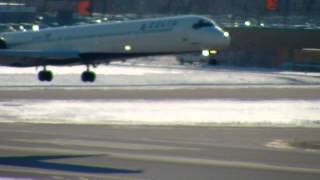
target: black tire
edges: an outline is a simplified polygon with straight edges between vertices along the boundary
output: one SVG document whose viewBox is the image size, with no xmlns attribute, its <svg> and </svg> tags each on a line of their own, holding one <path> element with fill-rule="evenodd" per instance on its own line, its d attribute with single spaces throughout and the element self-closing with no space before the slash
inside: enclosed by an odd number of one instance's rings
<svg viewBox="0 0 320 180">
<path fill-rule="evenodd" d="M 87 73 L 89 72 L 85 71 L 87 72 L 83 72 L 81 76 L 81 80 L 84 82 L 88 82 L 87 77 Z"/>
<path fill-rule="evenodd" d="M 39 81 L 43 82 L 44 80 L 45 82 L 45 71 L 41 71 L 38 73 L 38 77 Z"/>
<path fill-rule="evenodd" d="M 43 82 L 44 81 L 51 82 L 53 79 L 53 75 L 52 71 L 41 71 L 38 73 L 38 77 L 39 81 Z"/>
<path fill-rule="evenodd" d="M 84 82 L 95 82 L 96 78 L 96 74 L 94 72 L 88 71 L 84 71 L 86 72 L 83 72 L 81 76 L 81 80 Z"/>
<path fill-rule="evenodd" d="M 208 65 L 213 66 L 215 66 L 219 64 L 220 63 L 216 60 L 218 59 L 210 58 L 208 62 Z"/>
<path fill-rule="evenodd" d="M 46 71 L 45 74 L 45 79 L 47 82 L 51 82 L 53 79 L 53 75 L 52 71 Z"/>
<path fill-rule="evenodd" d="M 181 65 L 185 65 L 185 63 L 184 59 L 179 59 L 179 64 Z"/>
</svg>

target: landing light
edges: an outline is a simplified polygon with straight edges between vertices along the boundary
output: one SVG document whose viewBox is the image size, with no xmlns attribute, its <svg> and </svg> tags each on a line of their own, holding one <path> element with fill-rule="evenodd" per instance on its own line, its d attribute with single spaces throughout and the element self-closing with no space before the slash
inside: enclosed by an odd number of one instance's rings
<svg viewBox="0 0 320 180">
<path fill-rule="evenodd" d="M 260 23 L 260 25 L 261 27 L 265 27 L 265 24 L 264 23 Z"/>
<path fill-rule="evenodd" d="M 210 50 L 210 55 L 214 55 L 218 53 L 217 50 Z"/>
<path fill-rule="evenodd" d="M 39 31 L 40 29 L 39 25 L 33 25 L 32 28 L 33 31 Z"/>
<path fill-rule="evenodd" d="M 129 45 L 125 45 L 124 47 L 125 51 L 131 51 L 132 49 L 133 48 Z"/>
<path fill-rule="evenodd" d="M 251 26 L 251 22 L 249 21 L 245 21 L 245 26 Z"/>
<path fill-rule="evenodd" d="M 203 50 L 202 53 L 202 55 L 206 57 L 210 56 L 210 51 L 208 50 Z"/>
<path fill-rule="evenodd" d="M 224 36 L 227 37 L 231 36 L 230 35 L 230 33 L 228 32 L 224 32 Z"/>
</svg>

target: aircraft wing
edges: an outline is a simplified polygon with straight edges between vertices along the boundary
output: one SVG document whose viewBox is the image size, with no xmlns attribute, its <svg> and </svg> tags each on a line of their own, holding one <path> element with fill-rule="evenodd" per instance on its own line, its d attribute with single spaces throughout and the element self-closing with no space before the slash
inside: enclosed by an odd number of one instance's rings
<svg viewBox="0 0 320 180">
<path fill-rule="evenodd" d="M 148 56 L 167 55 L 174 55 L 177 53 L 169 53 L 171 52 L 165 53 L 80 53 L 76 51 L 43 51 L 25 50 L 21 50 L 8 49 L 4 50 L 0 50 L 0 65 L 12 66 L 19 67 L 26 67 L 46 65 L 56 65 L 63 66 L 61 65 L 90 64 L 108 63 L 113 60 L 120 59 L 126 59 L 142 57 Z"/>
<path fill-rule="evenodd" d="M 178 53 L 170 53 L 172 52 L 164 53 L 112 53 L 82 53 L 75 51 L 45 51 L 23 50 L 19 50 L 7 49 L 5 50 L 0 50 L 0 57 L 25 58 L 32 58 L 41 59 L 39 58 L 48 59 L 79 59 L 94 60 L 105 59 L 110 60 L 118 58 L 132 58 L 149 56 L 166 55 L 174 55 Z"/>
<path fill-rule="evenodd" d="M 0 65 L 18 67 L 29 67 L 47 65 L 59 65 L 76 64 L 80 64 L 81 60 L 80 56 L 78 52 L 70 51 L 42 51 L 26 50 L 22 50 L 6 49 L 4 50 L 0 50 Z"/>
<path fill-rule="evenodd" d="M 173 55 L 177 55 L 183 53 L 183 52 L 176 53 L 177 52 L 164 52 L 160 53 L 156 52 L 140 53 L 132 52 L 134 53 L 128 52 L 126 53 L 80 53 L 79 55 L 81 59 L 102 60 L 101 59 L 107 60 L 118 59 L 118 58 L 123 59 L 137 58 L 141 57 L 154 56 Z M 185 53 L 191 53 L 189 52 L 184 52 Z"/>
<path fill-rule="evenodd" d="M 8 50 L 0 50 L 0 57 L 22 58 L 26 58 L 26 59 L 30 58 L 39 59 L 41 58 L 46 59 L 67 59 L 80 58 L 79 52 L 73 51 L 42 51 L 24 50 L 16 50 L 10 49 Z"/>
</svg>

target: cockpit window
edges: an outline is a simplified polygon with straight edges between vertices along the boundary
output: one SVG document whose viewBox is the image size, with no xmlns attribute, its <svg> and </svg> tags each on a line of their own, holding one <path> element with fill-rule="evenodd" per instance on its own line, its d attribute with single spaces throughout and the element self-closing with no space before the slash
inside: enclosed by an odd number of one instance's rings
<svg viewBox="0 0 320 180">
<path fill-rule="evenodd" d="M 200 29 L 206 27 L 213 27 L 214 26 L 212 22 L 203 20 L 199 20 L 198 22 L 193 25 L 193 28 L 197 30 L 198 29 Z"/>
</svg>

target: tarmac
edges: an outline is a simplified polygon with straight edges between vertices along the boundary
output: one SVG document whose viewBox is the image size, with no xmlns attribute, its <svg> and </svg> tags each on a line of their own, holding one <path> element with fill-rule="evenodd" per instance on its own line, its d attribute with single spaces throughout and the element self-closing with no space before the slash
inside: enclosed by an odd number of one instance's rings
<svg viewBox="0 0 320 180">
<path fill-rule="evenodd" d="M 161 126 L 121 126 L 99 125 L 59 125 L 37 124 L 11 124 L 1 123 L 0 130 L 0 170 L 0 176 L 9 178 L 34 179 L 152 179 L 156 180 L 169 179 L 225 179 L 229 180 L 242 179 L 289 179 L 293 180 L 304 179 L 319 179 L 320 173 L 320 151 L 316 148 L 290 146 L 296 142 L 308 142 L 319 143 L 320 131 L 316 128 L 258 128 L 210 127 L 183 127 Z"/>
<path fill-rule="evenodd" d="M 277 179 L 305 180 L 319 179 L 320 173 L 320 133 L 318 123 L 320 91 L 319 74 L 298 74 L 278 72 L 269 72 L 217 69 L 217 71 L 205 69 L 171 69 L 168 75 L 167 68 L 149 68 L 143 67 L 132 74 L 122 75 L 105 75 L 111 79 L 102 79 L 92 86 L 69 85 L 65 79 L 75 75 L 59 75 L 58 84 L 40 85 L 35 82 L 26 83 L 34 76 L 24 74 L 13 77 L 9 74 L 1 77 L 0 94 L 0 179 L 51 179 L 55 180 L 66 179 L 79 179 L 152 180 L 175 179 L 191 180 L 198 179 L 204 180 L 221 179 L 228 180 L 249 179 L 258 179 L 262 180 Z M 155 120 L 167 123 L 161 125 L 151 122 Z M 225 125 L 226 117 L 230 118 L 232 123 Z M 174 116 L 175 124 L 169 123 Z M 248 120 L 249 124 L 243 125 L 243 121 Z M 250 120 L 257 118 L 252 125 Z M 126 66 L 123 71 L 128 74 Z M 176 81 L 171 80 L 175 74 Z M 124 80 L 118 83 L 117 78 Z M 142 119 L 142 123 L 135 123 Z M 304 123 L 311 123 L 307 127 Z M 283 120 L 282 124 L 276 124 Z"/>
<path fill-rule="evenodd" d="M 158 88 L 156 87 L 152 89 L 135 89 L 115 88 L 106 89 L 99 87 L 94 87 L 90 89 L 83 89 L 75 87 L 70 88 L 66 87 L 49 87 L 45 88 L 41 87 L 24 90 L 19 90 L 19 88 L 0 89 L 0 99 L 5 100 L 14 100 L 19 99 L 30 100 L 34 99 L 47 100 L 165 100 L 163 99 L 172 100 L 195 100 L 218 99 L 227 99 L 250 100 L 279 100 L 283 99 L 300 100 L 311 100 L 320 99 L 320 86 L 311 87 L 309 86 L 288 86 L 279 88 L 275 86 L 260 87 L 248 86 L 231 87 L 225 86 L 219 87 L 195 87 L 185 88 L 183 87 L 171 89 L 170 88 L 164 89 Z"/>
</svg>

